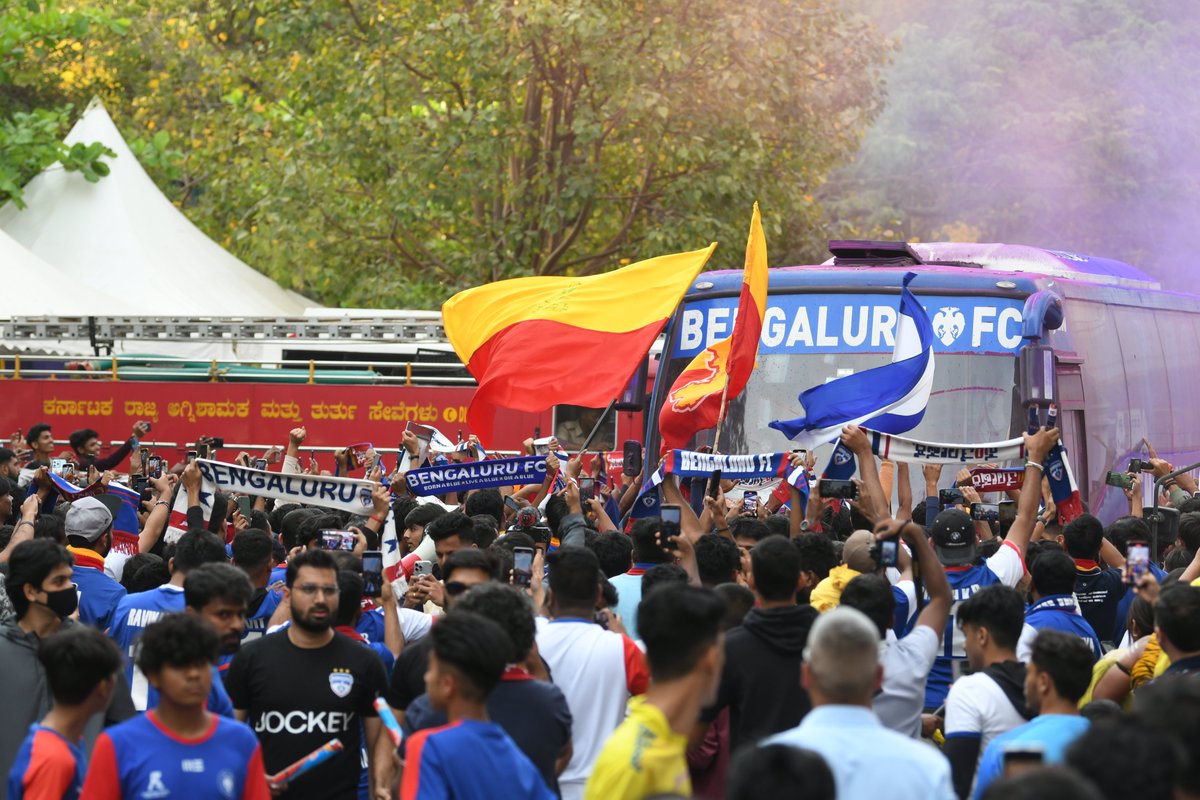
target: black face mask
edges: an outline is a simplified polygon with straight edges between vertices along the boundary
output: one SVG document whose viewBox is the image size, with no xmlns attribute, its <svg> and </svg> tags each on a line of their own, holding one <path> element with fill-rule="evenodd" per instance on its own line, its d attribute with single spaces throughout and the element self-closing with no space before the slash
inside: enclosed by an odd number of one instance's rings
<svg viewBox="0 0 1200 800">
<path fill-rule="evenodd" d="M 75 586 L 69 586 L 64 589 L 52 592 L 46 592 L 48 598 L 44 604 L 61 618 L 69 617 L 78 608 L 78 594 Z"/>
</svg>

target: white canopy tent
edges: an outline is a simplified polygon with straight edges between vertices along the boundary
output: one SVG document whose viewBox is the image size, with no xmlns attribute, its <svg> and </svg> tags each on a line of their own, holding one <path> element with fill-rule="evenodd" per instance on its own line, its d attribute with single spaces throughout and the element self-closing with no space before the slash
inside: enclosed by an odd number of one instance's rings
<svg viewBox="0 0 1200 800">
<path fill-rule="evenodd" d="M 137 314 L 135 306 L 98 289 L 84 291 L 72 290 L 74 279 L 29 251 L 0 229 L 0 281 L 5 288 L 0 294 L 0 317 L 66 315 L 86 315 L 94 313 L 91 309 L 98 307 L 112 308 L 114 314 Z"/>
<path fill-rule="evenodd" d="M 0 209 L 0 229 L 41 259 L 58 268 L 59 274 L 43 280 L 40 290 L 48 300 L 62 301 L 45 313 L 107 315 L 130 314 L 185 316 L 300 316 L 313 303 L 279 285 L 231 255 L 201 232 L 161 193 L 137 161 L 101 103 L 94 99 L 65 140 L 67 144 L 101 141 L 118 156 L 107 161 L 112 172 L 95 184 L 56 165 L 46 169 L 24 187 L 24 211 L 11 202 Z M 35 313 L 22 308 L 18 314 Z"/>
</svg>

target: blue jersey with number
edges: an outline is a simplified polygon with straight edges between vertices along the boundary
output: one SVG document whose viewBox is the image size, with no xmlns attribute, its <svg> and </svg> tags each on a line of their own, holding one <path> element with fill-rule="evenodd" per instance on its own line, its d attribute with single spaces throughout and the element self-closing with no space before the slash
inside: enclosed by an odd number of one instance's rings
<svg viewBox="0 0 1200 800">
<path fill-rule="evenodd" d="M 182 587 L 165 584 L 154 589 L 126 596 L 117 605 L 109 635 L 118 645 L 125 656 L 127 677 L 132 684 L 134 680 L 134 661 L 136 654 L 136 645 L 146 627 L 169 614 L 183 612 L 185 608 L 184 591 Z"/>
</svg>

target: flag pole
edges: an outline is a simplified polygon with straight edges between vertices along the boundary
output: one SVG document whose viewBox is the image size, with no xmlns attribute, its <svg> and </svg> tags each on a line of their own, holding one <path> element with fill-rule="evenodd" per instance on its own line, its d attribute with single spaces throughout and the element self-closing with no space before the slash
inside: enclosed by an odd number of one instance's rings
<svg viewBox="0 0 1200 800">
<path fill-rule="evenodd" d="M 712 450 L 714 455 L 718 453 L 719 442 L 727 405 L 727 394 L 731 376 L 726 372 L 726 379 L 722 391 L 717 422 Z M 714 499 L 718 496 L 721 477 L 721 470 L 714 470 L 709 480 L 706 493 Z"/>
<path fill-rule="evenodd" d="M 617 398 L 614 398 L 609 404 L 595 424 L 579 451 L 580 456 L 587 451 L 588 447 L 593 441 L 617 402 Z"/>
</svg>

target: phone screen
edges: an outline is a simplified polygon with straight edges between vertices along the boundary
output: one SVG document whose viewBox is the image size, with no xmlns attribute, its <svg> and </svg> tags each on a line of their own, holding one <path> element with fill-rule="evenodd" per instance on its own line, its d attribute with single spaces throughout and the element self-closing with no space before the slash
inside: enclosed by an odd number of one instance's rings
<svg viewBox="0 0 1200 800">
<path fill-rule="evenodd" d="M 1000 516 L 999 503 L 971 503 L 971 516 L 974 521 L 998 522 Z"/>
<path fill-rule="evenodd" d="M 506 495 L 504 499 L 505 504 L 512 510 L 516 512 L 520 510 L 521 506 L 519 502 L 513 495 Z"/>
<path fill-rule="evenodd" d="M 321 549 L 334 550 L 353 551 L 356 541 L 356 537 L 354 533 L 350 531 L 330 530 L 323 530 L 321 533 Z"/>
<path fill-rule="evenodd" d="M 898 542 L 894 539 L 887 539 L 880 542 L 878 567 L 893 567 L 897 566 L 898 560 Z"/>
<path fill-rule="evenodd" d="M 622 470 L 623 474 L 633 477 L 642 471 L 642 450 L 641 443 L 635 440 L 626 440 L 623 446 L 623 457 Z"/>
<path fill-rule="evenodd" d="M 532 564 L 535 551 L 531 548 L 518 547 L 513 549 L 514 560 L 513 575 L 514 583 L 519 586 L 526 586 L 530 585 L 532 577 Z"/>
<path fill-rule="evenodd" d="M 1145 543 L 1138 543 L 1130 542 L 1127 549 L 1126 572 L 1126 583 L 1130 585 L 1136 585 L 1143 576 L 1149 573 L 1150 557 L 1150 547 Z"/>
<path fill-rule="evenodd" d="M 757 513 L 759 502 L 759 497 L 757 493 L 753 492 L 746 492 L 743 497 L 743 510 L 747 513 Z"/>
<path fill-rule="evenodd" d="M 383 568 L 382 551 L 365 551 L 362 559 L 363 593 L 364 597 L 379 597 L 382 592 Z"/>
<path fill-rule="evenodd" d="M 239 510 L 242 516 L 248 519 L 251 512 L 252 502 L 252 498 L 248 496 L 239 496 L 237 499 Z"/>
<path fill-rule="evenodd" d="M 266 471 L 268 467 L 268 463 L 267 459 L 259 458 L 254 461 L 254 469 L 262 471 Z"/>
<path fill-rule="evenodd" d="M 198 451 L 193 450 L 191 451 L 187 451 L 186 456 L 186 463 L 190 464 L 197 460 L 198 455 Z"/>
</svg>

